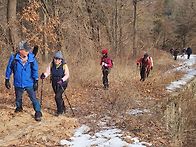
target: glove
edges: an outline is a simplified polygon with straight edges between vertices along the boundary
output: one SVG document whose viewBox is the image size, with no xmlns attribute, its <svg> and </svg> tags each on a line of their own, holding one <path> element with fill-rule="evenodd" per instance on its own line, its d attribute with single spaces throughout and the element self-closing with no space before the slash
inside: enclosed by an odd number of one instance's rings
<svg viewBox="0 0 196 147">
<path fill-rule="evenodd" d="M 151 70 L 153 70 L 153 67 L 151 67 Z"/>
<path fill-rule="evenodd" d="M 33 87 L 34 91 L 37 91 L 38 89 L 38 81 L 37 79 L 34 83 Z"/>
<path fill-rule="evenodd" d="M 40 77 L 41 79 L 45 79 L 46 76 L 45 76 L 43 72 Z"/>
<path fill-rule="evenodd" d="M 102 62 L 102 66 L 106 66 L 107 68 L 108 65 L 106 63 Z"/>
<path fill-rule="evenodd" d="M 62 86 L 63 82 L 62 78 L 61 81 L 60 79 L 57 83 L 61 86 Z"/>
<path fill-rule="evenodd" d="M 5 79 L 5 87 L 8 89 L 12 88 L 11 87 L 9 80 L 10 79 Z"/>
</svg>

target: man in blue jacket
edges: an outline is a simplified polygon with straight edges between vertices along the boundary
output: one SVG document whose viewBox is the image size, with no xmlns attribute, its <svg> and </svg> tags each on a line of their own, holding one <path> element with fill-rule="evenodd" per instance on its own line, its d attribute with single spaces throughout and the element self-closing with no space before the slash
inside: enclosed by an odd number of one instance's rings
<svg viewBox="0 0 196 147">
<path fill-rule="evenodd" d="M 10 89 L 11 87 L 9 80 L 12 73 L 13 73 L 14 86 L 15 90 L 16 100 L 16 107 L 15 112 L 22 112 L 23 109 L 22 104 L 22 96 L 25 90 L 26 91 L 27 91 L 29 97 L 32 102 L 34 110 L 35 110 L 35 120 L 37 121 L 41 121 L 42 116 L 40 103 L 36 97 L 36 92 L 35 92 L 38 88 L 38 64 L 35 58 L 34 59 L 34 54 L 30 52 L 31 49 L 26 41 L 23 41 L 19 43 L 18 51 L 14 56 L 14 54 L 10 57 L 6 70 L 6 74 L 5 85 L 7 89 Z"/>
</svg>

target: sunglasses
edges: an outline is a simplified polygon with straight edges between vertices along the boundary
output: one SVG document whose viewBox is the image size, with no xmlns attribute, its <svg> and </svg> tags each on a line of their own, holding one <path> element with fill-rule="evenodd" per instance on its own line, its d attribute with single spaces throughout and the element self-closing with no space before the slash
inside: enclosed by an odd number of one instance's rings
<svg viewBox="0 0 196 147">
<path fill-rule="evenodd" d="M 53 59 L 58 60 L 63 60 L 60 58 L 54 57 L 56 58 Z"/>
</svg>

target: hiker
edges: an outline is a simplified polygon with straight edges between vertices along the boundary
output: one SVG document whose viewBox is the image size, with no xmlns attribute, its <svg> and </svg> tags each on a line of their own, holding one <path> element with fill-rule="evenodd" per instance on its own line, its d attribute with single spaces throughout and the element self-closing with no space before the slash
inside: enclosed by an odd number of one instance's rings
<svg viewBox="0 0 196 147">
<path fill-rule="evenodd" d="M 55 52 L 52 62 L 51 61 L 45 72 L 41 74 L 40 78 L 43 79 L 47 78 L 50 74 L 51 76 L 52 87 L 55 94 L 55 100 L 57 108 L 56 116 L 57 114 L 57 116 L 61 115 L 65 113 L 65 106 L 64 101 L 62 97 L 63 92 L 64 92 L 68 85 L 69 74 L 69 70 L 67 64 L 64 59 L 61 51 L 56 51 L 58 52 Z"/>
<path fill-rule="evenodd" d="M 170 54 L 173 55 L 174 49 L 172 47 L 170 50 Z"/>
<path fill-rule="evenodd" d="M 101 53 L 102 53 L 102 55 L 101 59 L 100 64 L 102 67 L 102 71 L 103 77 L 102 75 L 102 80 L 104 87 L 105 91 L 106 90 L 110 87 L 109 86 L 108 76 L 113 65 L 113 64 L 112 60 L 108 57 L 108 51 L 107 49 L 103 49 Z"/>
<path fill-rule="evenodd" d="M 148 77 L 150 72 L 151 69 L 152 71 L 153 67 L 153 61 L 152 57 L 149 56 L 148 53 L 145 53 L 143 57 L 139 58 L 136 62 L 138 67 L 139 65 L 140 69 L 140 77 L 141 77 L 140 81 L 145 81 L 146 77 Z"/>
<path fill-rule="evenodd" d="M 174 59 L 175 60 L 177 60 L 177 56 L 179 53 L 178 49 L 175 49 L 173 53 Z"/>
<path fill-rule="evenodd" d="M 190 59 L 190 55 L 192 54 L 192 49 L 189 47 L 186 49 L 187 59 Z"/>
<path fill-rule="evenodd" d="M 186 48 L 183 48 L 181 51 L 181 57 L 185 57 L 184 56 L 186 53 Z"/>
<path fill-rule="evenodd" d="M 13 73 L 15 94 L 16 98 L 15 100 L 16 106 L 15 112 L 21 112 L 23 111 L 22 102 L 22 96 L 25 90 L 27 92 L 32 104 L 35 111 L 35 116 L 34 116 L 36 121 L 41 121 L 42 116 L 40 103 L 36 97 L 36 90 L 38 90 L 38 77 L 39 79 L 38 72 L 38 65 L 37 61 L 34 57 L 34 54 L 30 52 L 31 49 L 26 41 L 21 41 L 19 44 L 17 53 L 11 55 L 6 69 L 5 81 L 5 85 L 7 89 L 11 88 L 10 82 L 9 81 L 12 73 Z"/>
</svg>

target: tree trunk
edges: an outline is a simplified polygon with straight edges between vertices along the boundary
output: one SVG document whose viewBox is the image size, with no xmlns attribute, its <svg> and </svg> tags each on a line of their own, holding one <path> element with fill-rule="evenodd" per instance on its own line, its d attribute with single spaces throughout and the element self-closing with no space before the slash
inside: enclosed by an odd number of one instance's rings
<svg viewBox="0 0 196 147">
<path fill-rule="evenodd" d="M 133 0 L 133 5 L 134 9 L 133 16 L 133 57 L 136 57 L 137 53 L 136 44 L 136 32 L 137 34 L 136 29 L 136 21 L 137 17 L 136 19 L 137 11 L 137 0 Z"/>
<path fill-rule="evenodd" d="M 115 24 L 114 29 L 114 47 L 116 48 L 114 48 L 117 55 L 118 51 L 118 1 L 116 0 L 115 3 L 115 22 L 114 26 Z"/>
<path fill-rule="evenodd" d="M 16 50 L 16 48 L 18 41 L 18 36 L 16 22 L 16 10 L 17 0 L 8 0 L 7 6 L 8 4 L 7 11 L 7 17 L 8 29 L 9 33 L 8 31 L 9 39 L 9 44 L 12 48 L 14 52 Z"/>
<path fill-rule="evenodd" d="M 42 61 L 47 62 L 48 62 L 49 57 L 48 48 L 48 41 L 47 36 L 45 31 L 44 29 L 43 36 L 43 43 L 44 49 L 43 47 Z M 44 28 L 46 28 L 47 22 L 47 15 L 49 15 L 46 7 L 47 0 L 43 0 L 41 1 L 43 5 L 42 10 L 43 14 L 43 18 Z"/>
<path fill-rule="evenodd" d="M 48 62 L 48 52 L 47 47 L 48 49 L 47 42 L 48 42 L 47 39 L 46 33 L 44 30 L 43 37 L 44 51 L 43 50 L 44 55 L 43 56 L 43 60 L 44 62 Z M 45 13 L 44 14 L 44 29 L 46 27 L 47 23 L 47 17 Z"/>
</svg>

